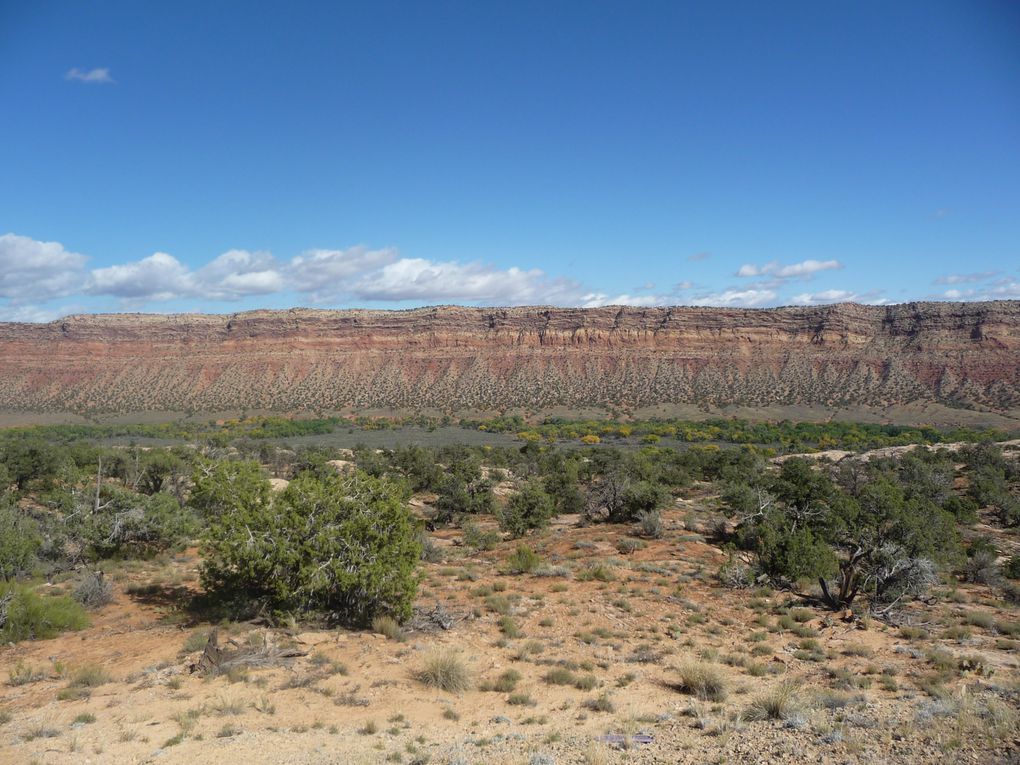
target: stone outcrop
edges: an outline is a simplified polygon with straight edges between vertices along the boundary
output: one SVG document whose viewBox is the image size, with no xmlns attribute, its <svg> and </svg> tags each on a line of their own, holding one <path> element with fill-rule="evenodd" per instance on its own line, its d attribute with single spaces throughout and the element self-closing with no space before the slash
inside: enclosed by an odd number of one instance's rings
<svg viewBox="0 0 1020 765">
<path fill-rule="evenodd" d="M 435 408 L 443 410 L 570 407 L 638 407 L 663 403 L 755 406 L 801 404 L 878 406 L 919 401 L 1000 410 L 1020 408 L 1020 301 L 979 303 L 917 303 L 888 306 L 841 305 L 766 309 L 604 307 L 595 309 L 434 307 L 403 311 L 323 310 L 254 311 L 229 315 L 81 315 L 46 324 L 0 324 L 0 408 L 9 411 L 117 412 L 264 409 L 285 411 L 357 408 Z"/>
</svg>

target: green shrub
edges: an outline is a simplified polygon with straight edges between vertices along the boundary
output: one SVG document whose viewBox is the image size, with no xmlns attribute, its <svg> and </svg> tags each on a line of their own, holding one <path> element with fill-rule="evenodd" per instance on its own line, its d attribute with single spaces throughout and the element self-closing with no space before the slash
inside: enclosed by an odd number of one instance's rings
<svg viewBox="0 0 1020 765">
<path fill-rule="evenodd" d="M 81 544 L 88 558 L 134 557 L 146 556 L 183 544 L 191 539 L 197 529 L 195 517 L 190 510 L 183 509 L 175 498 L 169 494 L 159 493 L 148 496 L 128 490 L 111 483 L 103 483 L 100 488 L 98 510 L 92 508 L 94 487 L 83 494 L 63 498 L 62 508 L 65 515 L 65 528 L 69 538 Z"/>
<path fill-rule="evenodd" d="M 511 497 L 505 508 L 498 512 L 497 517 L 501 528 L 515 537 L 522 536 L 530 530 L 545 527 L 555 512 L 555 503 L 537 480 L 524 484 L 518 492 Z"/>
<path fill-rule="evenodd" d="M 29 639 L 49 639 L 66 630 L 80 630 L 88 626 L 88 618 L 84 609 L 68 596 L 41 596 L 24 585 L 10 583 L 6 584 L 0 583 L 0 600 L 9 593 L 13 593 L 13 597 L 8 605 L 6 621 L 0 629 L 0 643 L 16 642 Z"/>
<path fill-rule="evenodd" d="M 30 571 L 35 560 L 41 541 L 36 524 L 16 507 L 12 505 L 6 497 L 0 497 L 0 581 L 10 580 L 18 576 L 26 574 Z M 1 491 L 6 487 L 0 487 Z"/>
<path fill-rule="evenodd" d="M 209 630 L 198 630 L 189 634 L 184 643 L 181 650 L 182 653 L 191 653 L 205 649 L 209 639 Z"/>
<path fill-rule="evenodd" d="M 500 631 L 508 638 L 514 639 L 520 637 L 522 633 L 515 620 L 509 615 L 500 617 L 499 624 Z"/>
<path fill-rule="evenodd" d="M 531 573 L 537 568 L 541 561 L 537 553 L 527 545 L 518 545 L 514 553 L 507 559 L 508 571 L 513 574 Z"/>
<path fill-rule="evenodd" d="M 345 623 L 365 624 L 381 612 L 399 619 L 408 619 L 418 583 L 416 567 L 421 551 L 412 517 L 404 504 L 404 487 L 386 479 L 373 479 L 362 473 L 317 476 L 310 472 L 301 473 L 280 495 L 269 495 L 267 478 L 246 472 L 233 481 L 265 484 L 266 492 L 248 486 L 238 490 L 234 506 L 221 508 L 221 515 L 211 518 L 203 542 L 202 584 L 214 595 L 248 612 L 266 607 L 278 613 L 310 611 L 324 612 Z M 207 488 L 206 492 L 220 496 L 220 491 Z"/>
<path fill-rule="evenodd" d="M 823 600 L 832 609 L 848 609 L 862 592 L 875 603 L 895 604 L 906 598 L 922 596 L 938 581 L 937 564 L 956 561 L 960 550 L 955 517 L 892 468 L 875 462 L 867 466 L 868 480 L 845 480 L 846 488 L 834 481 L 829 472 L 805 459 L 797 458 L 784 461 L 777 476 L 767 476 L 764 487 L 743 486 L 742 490 L 729 492 L 724 500 L 728 514 L 739 517 L 737 533 L 742 545 L 755 550 L 762 571 L 777 581 L 817 580 L 823 591 Z"/>
<path fill-rule="evenodd" d="M 474 522 L 467 520 L 461 523 L 464 539 L 464 544 L 476 550 L 482 551 L 486 551 L 494 549 L 500 541 L 500 536 L 497 532 L 492 530 L 484 531 L 477 526 Z"/>
<path fill-rule="evenodd" d="M 223 460 L 199 465 L 192 478 L 193 487 L 187 504 L 203 517 L 210 520 L 234 513 L 240 508 L 255 513 L 270 506 L 272 496 L 271 487 L 258 462 L 250 461 Z"/>
</svg>

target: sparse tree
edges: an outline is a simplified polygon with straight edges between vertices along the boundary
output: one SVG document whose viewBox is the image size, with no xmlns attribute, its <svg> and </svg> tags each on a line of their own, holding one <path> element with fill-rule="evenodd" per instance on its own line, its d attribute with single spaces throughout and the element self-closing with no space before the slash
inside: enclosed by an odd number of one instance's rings
<svg viewBox="0 0 1020 765">
<path fill-rule="evenodd" d="M 408 618 L 418 581 L 416 566 L 421 554 L 417 528 L 404 502 L 406 495 L 403 485 L 384 479 L 374 479 L 362 473 L 323 476 L 301 473 L 280 495 L 269 496 L 267 479 L 248 470 L 234 475 L 230 486 L 209 487 L 211 495 L 229 494 L 228 487 L 255 501 L 238 500 L 212 517 L 203 540 L 202 582 L 210 592 L 242 611 L 266 611 L 270 613 L 322 612 L 343 623 L 366 624 L 376 615 L 386 613 L 398 619 Z M 232 474 L 214 471 L 212 481 L 225 481 Z"/>
</svg>

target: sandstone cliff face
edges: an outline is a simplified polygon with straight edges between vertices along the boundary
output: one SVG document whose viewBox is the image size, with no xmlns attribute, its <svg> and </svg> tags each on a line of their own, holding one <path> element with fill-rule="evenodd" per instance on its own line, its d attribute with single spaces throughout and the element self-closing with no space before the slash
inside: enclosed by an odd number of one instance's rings
<svg viewBox="0 0 1020 765">
<path fill-rule="evenodd" d="M 779 404 L 882 405 L 924 401 L 1004 409 L 1020 407 L 1020 302 L 920 303 L 883 307 L 853 305 L 755 310 L 746 309 L 609 307 L 596 309 L 435 307 L 405 311 L 259 311 L 230 315 L 81 315 L 44 325 L 0 324 L 0 409 L 68 412 L 207 411 L 236 409 L 329 410 L 351 407 L 439 408 L 443 410 L 609 406 L 635 407 L 663 403 L 770 405 Z"/>
</svg>

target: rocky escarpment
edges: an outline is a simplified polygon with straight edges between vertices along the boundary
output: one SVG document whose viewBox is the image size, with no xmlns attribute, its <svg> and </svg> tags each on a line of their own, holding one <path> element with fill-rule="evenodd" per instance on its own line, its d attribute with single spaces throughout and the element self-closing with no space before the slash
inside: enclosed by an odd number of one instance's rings
<svg viewBox="0 0 1020 765">
<path fill-rule="evenodd" d="M 247 408 L 288 411 L 386 407 L 406 409 L 432 407 L 444 410 L 569 407 L 637 407 L 662 403 L 753 406 L 805 404 L 878 406 L 919 401 L 1005 410 L 1020 407 L 1020 302 L 919 303 L 877 307 L 848 304 L 820 307 L 757 309 L 608 307 L 595 309 L 434 307 L 404 311 L 259 311 L 228 315 L 84 315 L 46 324 L 0 324 L 0 408 L 7 410 L 81 412 L 210 411 Z"/>
</svg>

